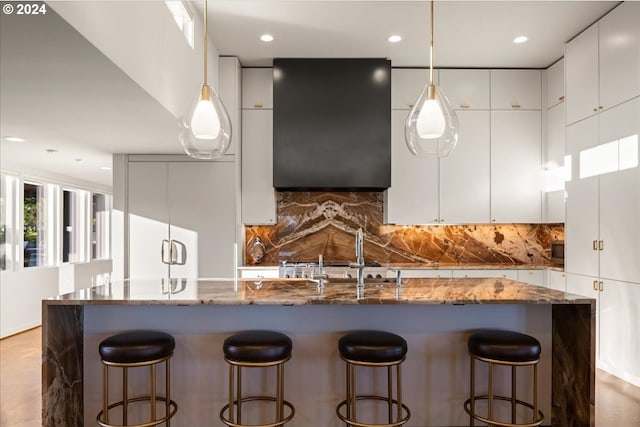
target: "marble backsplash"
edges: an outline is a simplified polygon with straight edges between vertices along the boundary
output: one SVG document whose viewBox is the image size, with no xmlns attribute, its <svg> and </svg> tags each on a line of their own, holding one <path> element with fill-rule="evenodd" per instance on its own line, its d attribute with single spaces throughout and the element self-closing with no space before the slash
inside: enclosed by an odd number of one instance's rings
<svg viewBox="0 0 640 427">
<path fill-rule="evenodd" d="M 564 239 L 564 224 L 484 224 L 408 226 L 387 225 L 383 223 L 383 192 L 278 192 L 277 197 L 277 224 L 273 226 L 246 226 L 246 264 L 256 264 L 259 259 L 255 257 L 255 243 L 258 238 L 264 243 L 264 254 L 259 265 L 275 265 L 282 261 L 308 262 L 316 261 L 320 252 L 326 261 L 351 261 L 355 260 L 354 239 L 356 230 L 361 227 L 364 231 L 364 246 L 365 260 L 383 263 L 445 263 L 461 264 L 472 263 L 495 264 L 550 264 L 550 241 Z"/>
</svg>

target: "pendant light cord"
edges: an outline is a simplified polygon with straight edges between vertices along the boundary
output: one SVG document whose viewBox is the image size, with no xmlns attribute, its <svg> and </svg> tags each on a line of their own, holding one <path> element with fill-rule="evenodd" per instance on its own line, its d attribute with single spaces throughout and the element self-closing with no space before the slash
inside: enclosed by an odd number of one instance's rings
<svg viewBox="0 0 640 427">
<path fill-rule="evenodd" d="M 207 85 L 207 57 L 208 43 L 207 39 L 208 25 L 208 0 L 205 0 L 204 11 L 204 68 L 203 85 Z"/>
<path fill-rule="evenodd" d="M 434 35 L 434 0 L 431 0 L 430 11 L 430 84 L 433 85 L 433 51 L 434 41 L 433 43 Z"/>
</svg>

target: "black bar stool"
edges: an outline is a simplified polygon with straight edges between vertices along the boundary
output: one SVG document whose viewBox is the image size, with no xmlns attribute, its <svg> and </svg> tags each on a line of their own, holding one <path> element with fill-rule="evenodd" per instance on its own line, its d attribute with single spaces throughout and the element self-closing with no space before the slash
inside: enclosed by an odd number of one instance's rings
<svg viewBox="0 0 640 427">
<path fill-rule="evenodd" d="M 349 333 L 340 338 L 338 345 L 341 358 L 346 362 L 346 399 L 340 402 L 336 408 L 337 417 L 349 426 L 364 427 L 396 427 L 405 424 L 410 418 L 410 409 L 402 403 L 401 370 L 401 363 L 405 360 L 407 351 L 407 343 L 402 337 L 388 332 L 369 330 L 362 330 Z M 367 395 L 356 395 L 356 366 L 374 367 L 387 367 L 387 396 Z M 387 402 L 388 410 L 388 422 L 384 424 L 370 424 L 356 421 L 356 404 L 358 400 L 381 401 Z M 396 366 L 396 399 L 393 398 L 392 366 Z M 343 415 L 342 410 L 346 405 L 346 415 Z M 394 419 L 393 412 L 395 406 L 396 414 Z"/>
<path fill-rule="evenodd" d="M 242 423 L 242 403 L 250 401 L 266 401 L 275 402 L 276 406 L 275 422 L 265 424 L 251 425 L 255 427 L 273 427 L 282 426 L 293 418 L 295 411 L 293 405 L 284 399 L 284 364 L 291 358 L 292 348 L 292 340 L 284 334 L 270 331 L 257 331 L 253 330 L 237 333 L 226 338 L 223 345 L 225 360 L 230 365 L 229 376 L 229 403 L 223 407 L 220 413 L 220 418 L 225 425 L 232 427 L 243 427 L 248 425 Z M 276 396 L 252 396 L 242 397 L 241 383 L 243 367 L 272 367 L 277 366 L 277 377 Z M 289 415 L 285 417 L 284 406 L 289 407 Z M 235 401 L 234 398 L 234 386 L 235 388 Z"/>
<path fill-rule="evenodd" d="M 544 414 L 538 409 L 537 368 L 541 351 L 541 346 L 538 340 L 528 335 L 515 332 L 499 330 L 486 330 L 472 334 L 468 340 L 468 348 L 471 366 L 470 375 L 470 398 L 465 401 L 464 406 L 465 411 L 470 415 L 470 426 L 474 426 L 475 420 L 495 426 L 506 427 L 537 427 L 543 422 Z M 533 366 L 533 405 L 516 398 L 516 369 L 520 366 Z M 502 365 L 511 366 L 512 388 L 510 397 L 494 395 L 493 388 L 493 365 Z M 475 396 L 475 360 L 479 360 L 489 364 L 488 389 L 488 395 Z M 493 417 L 493 400 L 507 401 L 511 403 L 511 423 L 498 420 Z M 516 423 L 516 409 L 519 404 L 532 410 L 531 422 Z M 476 414 L 475 403 L 479 400 L 488 400 L 487 417 Z"/>
<path fill-rule="evenodd" d="M 177 403 L 170 399 L 170 362 L 175 346 L 174 337 L 166 333 L 154 331 L 131 331 L 111 336 L 105 339 L 100 343 L 99 348 L 103 370 L 102 410 L 97 414 L 97 423 L 103 427 L 128 426 L 128 414 L 129 404 L 137 402 L 150 402 L 149 421 L 142 424 L 131 425 L 131 427 L 150 427 L 165 423 L 169 427 L 171 419 L 177 411 Z M 142 367 L 150 366 L 150 388 L 149 395 L 129 398 L 128 393 L 128 368 Z M 108 367 L 123 368 L 122 399 L 115 403 L 109 404 L 108 399 L 109 390 L 108 379 Z M 165 397 L 156 395 L 156 365 L 165 362 Z M 109 410 L 122 405 L 122 424 L 112 424 L 109 419 Z M 158 401 L 164 402 L 164 416 L 158 420 L 156 413 Z"/>
</svg>

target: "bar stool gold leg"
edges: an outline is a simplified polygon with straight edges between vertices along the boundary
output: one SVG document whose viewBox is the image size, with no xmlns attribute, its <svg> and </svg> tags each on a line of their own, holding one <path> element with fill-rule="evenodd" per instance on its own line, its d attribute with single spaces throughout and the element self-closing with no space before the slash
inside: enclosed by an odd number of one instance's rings
<svg viewBox="0 0 640 427">
<path fill-rule="evenodd" d="M 396 382 L 397 390 L 397 421 L 400 422 L 402 418 L 402 392 L 401 371 L 401 367 L 399 363 L 397 366 L 396 364 L 397 378 L 397 384 Z"/>
<path fill-rule="evenodd" d="M 170 403 L 171 399 L 170 394 L 170 359 L 165 360 L 165 375 L 166 379 L 165 384 L 165 393 L 166 397 L 165 406 L 165 417 L 170 413 Z M 170 427 L 170 419 L 168 419 L 166 423 L 166 427 Z"/>
<path fill-rule="evenodd" d="M 150 413 L 151 421 L 156 421 L 156 386 L 155 382 L 156 378 L 155 377 L 155 364 L 150 365 L 150 373 L 151 377 L 150 382 L 151 383 L 150 398 L 151 408 Z"/>
<path fill-rule="evenodd" d="M 108 366 L 103 364 L 103 420 L 105 423 L 109 423 L 108 408 Z"/>
<path fill-rule="evenodd" d="M 476 414 L 475 413 L 475 359 L 472 355 L 470 358 L 470 398 L 471 414 Z M 470 427 L 475 427 L 475 420 L 472 415 L 470 415 Z"/>
<path fill-rule="evenodd" d="M 123 408 L 122 421 L 124 427 L 128 424 L 128 368 L 124 367 L 123 370 Z"/>
<path fill-rule="evenodd" d="M 282 364 L 277 365 L 277 393 L 276 400 L 277 398 L 276 405 L 276 422 L 282 420 L 283 414 L 283 395 L 284 391 L 283 387 L 284 373 Z"/>
<path fill-rule="evenodd" d="M 489 362 L 489 370 L 488 377 L 489 375 L 488 381 L 489 379 L 488 388 L 488 419 L 492 419 L 492 415 L 493 393 L 493 363 Z"/>
<path fill-rule="evenodd" d="M 511 404 L 511 419 L 512 425 L 516 423 L 516 389 L 516 367 L 514 364 L 511 369 L 512 371 L 512 383 Z"/>
<path fill-rule="evenodd" d="M 536 364 L 533 365 L 534 373 L 534 403 L 533 418 L 534 423 L 538 415 L 538 369 L 537 371 L 538 365 Z"/>
<path fill-rule="evenodd" d="M 356 420 L 357 419 L 356 410 L 356 400 L 357 396 L 356 389 L 355 376 L 355 372 L 356 366 L 352 364 L 350 364 L 351 366 L 350 381 L 352 385 L 351 388 L 352 418 L 353 416 L 352 420 Z"/>
<path fill-rule="evenodd" d="M 387 366 L 387 385 L 388 391 L 387 389 L 388 398 L 387 396 L 388 408 L 388 423 L 390 424 L 392 423 L 393 413 L 393 409 L 392 386 L 392 375 L 391 366 Z"/>
<path fill-rule="evenodd" d="M 241 392 L 242 386 L 242 366 L 237 366 L 236 370 L 237 376 L 237 422 L 238 424 L 242 424 L 242 414 L 241 410 L 242 400 L 242 390 Z"/>
</svg>

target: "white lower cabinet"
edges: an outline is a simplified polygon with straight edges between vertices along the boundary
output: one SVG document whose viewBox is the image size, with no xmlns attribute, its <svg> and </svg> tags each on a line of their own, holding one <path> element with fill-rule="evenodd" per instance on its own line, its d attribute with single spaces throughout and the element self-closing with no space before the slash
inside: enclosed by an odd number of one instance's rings
<svg viewBox="0 0 640 427">
<path fill-rule="evenodd" d="M 590 297 L 596 299 L 596 352 L 597 366 L 635 385 L 640 387 L 640 364 L 638 364 L 638 354 L 640 354 L 640 334 L 638 326 L 640 322 L 640 283 L 633 283 L 610 280 L 589 276 L 584 276 L 573 274 L 567 274 L 567 292 Z"/>
<path fill-rule="evenodd" d="M 447 269 L 405 269 L 401 271 L 401 278 L 452 278 L 452 271 Z M 396 278 L 396 270 L 387 270 L 387 278 Z"/>
<path fill-rule="evenodd" d="M 551 289 L 560 290 L 558 291 L 566 292 L 567 285 L 566 284 L 566 273 L 561 271 L 550 270 L 546 270 L 547 275 L 546 282 L 546 286 Z"/>
<path fill-rule="evenodd" d="M 235 163 L 231 161 L 209 162 L 181 161 L 129 161 L 128 166 L 129 271 L 129 279 L 167 277 L 186 278 L 209 277 L 233 277 L 235 230 Z"/>
<path fill-rule="evenodd" d="M 491 111 L 491 221 L 497 223 L 539 223 L 541 219 L 541 186 L 540 180 L 541 158 L 541 111 Z"/>
<path fill-rule="evenodd" d="M 518 270 L 500 269 L 457 269 L 452 271 L 452 278 L 505 278 L 516 281 L 518 280 Z"/>
<path fill-rule="evenodd" d="M 517 280 L 521 282 L 533 285 L 541 286 L 545 286 L 545 270 L 541 269 L 532 269 L 526 270 L 517 270 L 517 275 L 518 279 Z"/>
<path fill-rule="evenodd" d="M 263 268 L 265 269 L 260 268 L 240 269 L 240 278 L 253 278 L 257 279 L 268 278 L 279 278 L 279 269 L 276 267 L 272 268 Z"/>
</svg>

